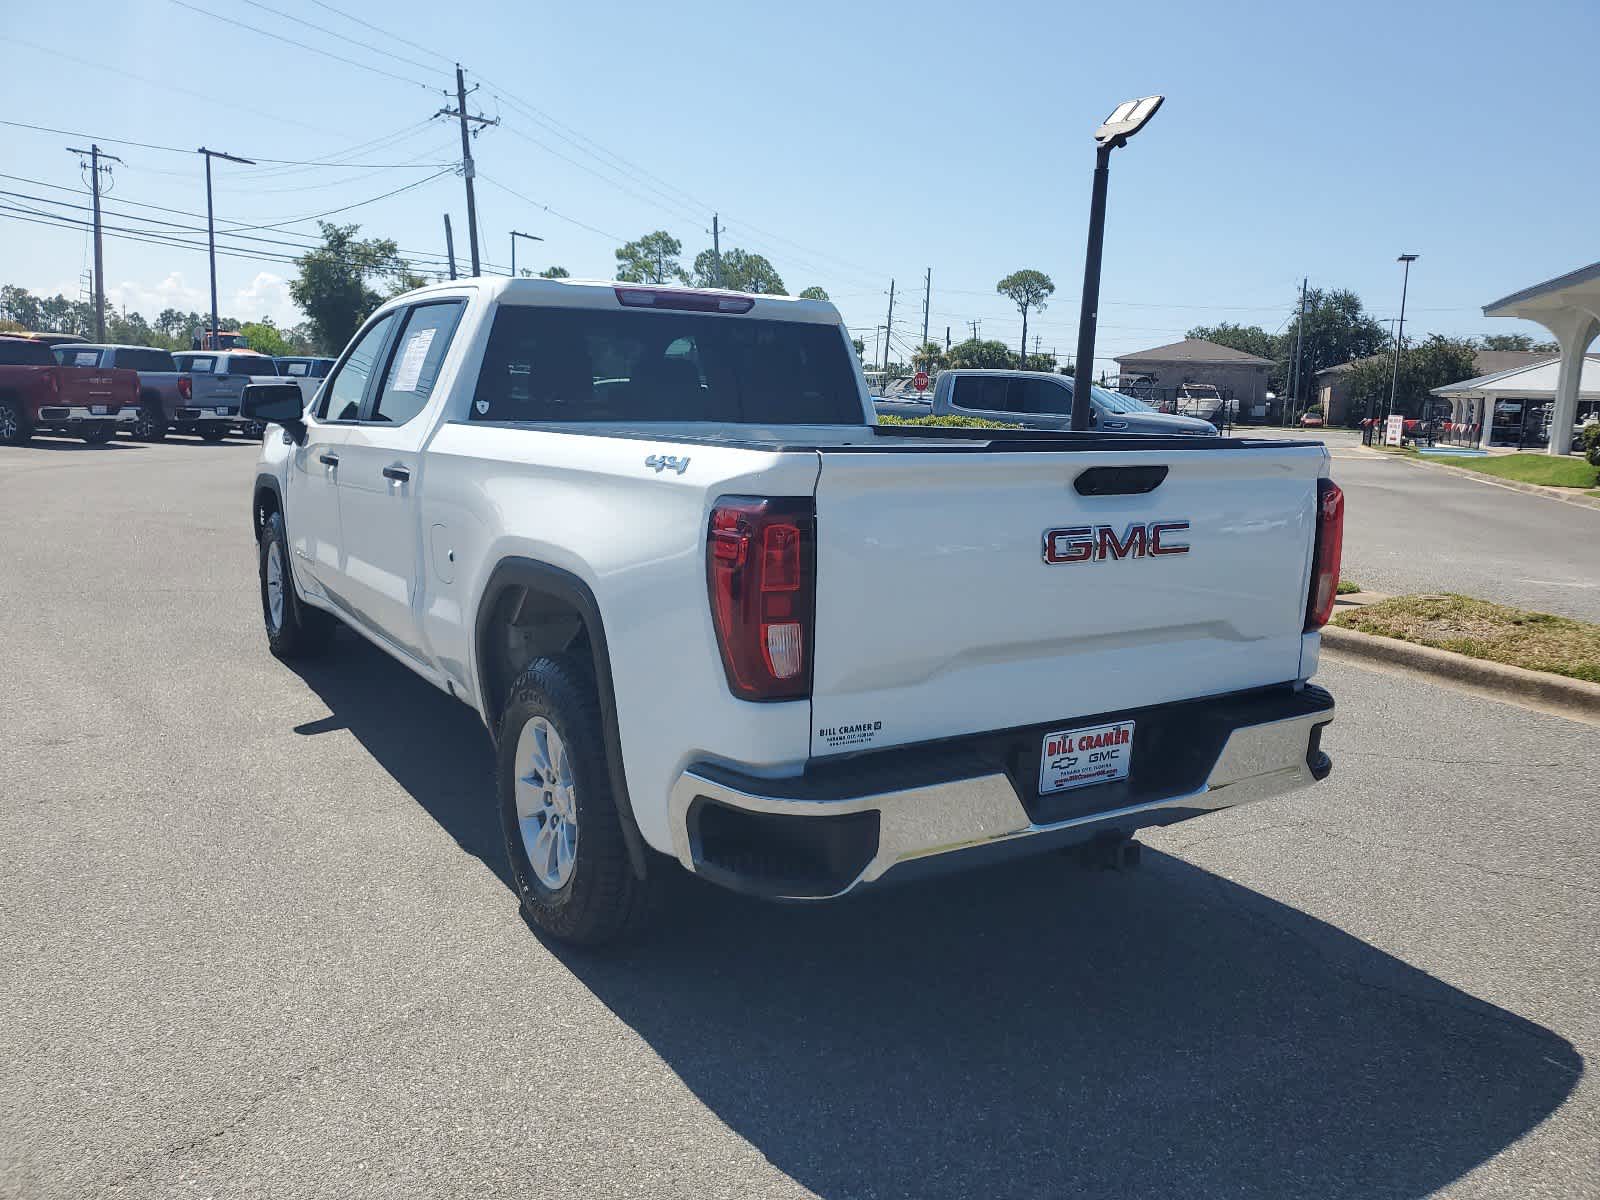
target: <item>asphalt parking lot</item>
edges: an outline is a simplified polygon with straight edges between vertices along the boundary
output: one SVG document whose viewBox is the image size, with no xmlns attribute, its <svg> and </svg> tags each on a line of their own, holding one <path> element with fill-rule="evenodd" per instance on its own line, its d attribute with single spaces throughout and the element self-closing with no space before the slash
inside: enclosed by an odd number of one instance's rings
<svg viewBox="0 0 1600 1200">
<path fill-rule="evenodd" d="M 682 881 L 652 941 L 603 955 L 547 947 L 518 919 L 489 802 L 490 744 L 473 714 L 349 635 L 329 659 L 295 673 L 268 656 L 260 628 L 247 506 L 254 447 L 119 443 L 100 449 L 46 440 L 0 453 L 0 856 L 0 1196 L 964 1196 L 1563 1197 L 1600 1195 L 1600 1091 L 1585 1060 L 1600 1049 L 1600 822 L 1595 812 L 1595 729 L 1389 674 L 1328 662 L 1322 677 L 1341 705 L 1327 740 L 1336 773 L 1318 789 L 1152 834 L 1141 870 L 1098 875 L 1052 858 L 820 908 L 772 908 Z"/>
</svg>

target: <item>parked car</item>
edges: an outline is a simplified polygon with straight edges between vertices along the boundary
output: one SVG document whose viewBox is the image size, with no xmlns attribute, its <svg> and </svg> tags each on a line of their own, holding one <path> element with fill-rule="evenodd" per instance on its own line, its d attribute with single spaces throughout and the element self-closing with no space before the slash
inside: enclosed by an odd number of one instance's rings
<svg viewBox="0 0 1600 1200">
<path fill-rule="evenodd" d="M 925 872 L 1085 841 L 1125 847 L 1133 832 L 1313 783 L 1332 769 L 1320 740 L 1334 700 L 1309 682 L 1338 577 L 1343 505 L 1321 443 L 878 425 L 840 314 L 827 302 L 639 285 L 482 278 L 427 286 L 385 303 L 359 329 L 309 412 L 286 381 L 247 388 L 245 414 L 282 427 L 264 440 L 251 493 L 266 642 L 283 659 L 325 651 L 339 623 L 479 713 L 497 746 L 497 807 L 514 884 L 531 922 L 559 939 L 598 943 L 638 924 L 658 875 L 681 867 L 734 890 L 813 901 Z"/>
<path fill-rule="evenodd" d="M 278 379 L 277 365 L 272 358 L 252 351 L 183 351 L 173 355 L 177 365 L 192 376 L 193 394 L 189 403 L 177 409 L 172 428 L 174 432 L 193 433 L 208 441 L 219 442 L 237 426 L 244 436 L 259 437 L 264 427 L 259 424 L 240 420 L 240 404 L 244 388 L 250 383 Z"/>
<path fill-rule="evenodd" d="M 1301 427 L 1308 428 L 1320 428 L 1324 426 L 1325 422 L 1323 417 L 1320 413 L 1308 412 L 1301 416 L 1299 423 Z"/>
<path fill-rule="evenodd" d="M 172 354 L 165 349 L 120 345 L 82 343 L 58 345 L 52 351 L 57 361 L 64 365 L 77 367 L 122 368 L 133 370 L 139 375 L 139 403 L 134 418 L 121 427 L 137 440 L 160 441 L 177 422 L 177 410 L 191 403 L 192 381 L 188 373 L 179 370 Z"/>
<path fill-rule="evenodd" d="M 1070 377 L 1053 373 L 1012 370 L 959 369 L 942 371 L 933 384 L 932 416 L 968 416 L 1019 424 L 1034 429 L 1070 429 L 1074 380 Z M 1093 385 L 1091 389 L 1091 427 L 1100 432 L 1217 436 L 1216 426 L 1194 418 L 1158 413 L 1139 400 Z"/>
<path fill-rule="evenodd" d="M 336 361 L 332 358 L 315 356 L 276 356 L 274 362 L 280 376 L 294 380 L 300 388 L 307 404 L 314 400 L 318 389 Z"/>
<path fill-rule="evenodd" d="M 43 340 L 0 336 L 0 445 L 24 444 L 36 432 L 51 432 L 81 437 L 93 445 L 111 440 L 118 426 L 131 424 L 138 412 L 139 376 L 132 370 L 66 367 L 58 363 L 49 345 Z"/>
</svg>

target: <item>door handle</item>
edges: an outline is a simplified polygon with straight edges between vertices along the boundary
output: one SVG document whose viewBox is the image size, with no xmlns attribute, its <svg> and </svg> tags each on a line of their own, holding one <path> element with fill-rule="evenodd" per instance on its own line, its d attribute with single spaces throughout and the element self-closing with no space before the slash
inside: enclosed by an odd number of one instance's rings
<svg viewBox="0 0 1600 1200">
<path fill-rule="evenodd" d="M 386 478 L 398 482 L 407 482 L 410 478 L 410 470 L 402 465 L 392 465 L 382 468 L 382 475 Z"/>
<path fill-rule="evenodd" d="M 324 453 L 319 456 L 319 461 L 323 464 L 330 467 L 336 468 L 339 463 L 339 459 L 337 455 L 328 453 Z"/>
</svg>

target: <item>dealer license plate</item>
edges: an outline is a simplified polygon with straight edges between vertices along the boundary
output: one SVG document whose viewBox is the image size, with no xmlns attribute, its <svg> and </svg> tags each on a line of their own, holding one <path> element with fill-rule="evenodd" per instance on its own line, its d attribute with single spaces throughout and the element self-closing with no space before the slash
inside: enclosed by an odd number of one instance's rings
<svg viewBox="0 0 1600 1200">
<path fill-rule="evenodd" d="M 91 405 L 90 408 L 91 415 L 102 416 L 107 415 L 109 411 L 109 406 L 105 405 Z"/>
<path fill-rule="evenodd" d="M 1135 721 L 1131 720 L 1049 733 L 1043 738 L 1039 790 L 1042 795 L 1124 779 L 1129 773 Z"/>
</svg>

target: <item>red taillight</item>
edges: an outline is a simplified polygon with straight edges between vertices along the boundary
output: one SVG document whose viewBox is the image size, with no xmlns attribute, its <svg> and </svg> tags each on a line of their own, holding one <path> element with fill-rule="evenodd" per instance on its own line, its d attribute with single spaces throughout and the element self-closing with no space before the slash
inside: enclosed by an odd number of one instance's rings
<svg viewBox="0 0 1600 1200">
<path fill-rule="evenodd" d="M 180 398 L 187 400 L 192 397 L 192 381 L 190 377 L 186 375 L 180 375 L 178 382 L 178 389 Z"/>
<path fill-rule="evenodd" d="M 624 306 L 704 312 L 745 313 L 753 309 L 754 297 L 688 290 L 616 287 L 614 292 L 618 301 Z"/>
<path fill-rule="evenodd" d="M 724 497 L 714 505 L 709 524 L 707 548 L 708 589 L 713 621 L 729 687 L 737 697 L 752 700 L 789 700 L 810 695 L 814 623 L 814 520 L 812 500 L 744 497 Z"/>
<path fill-rule="evenodd" d="M 1341 489 L 1329 479 L 1318 479 L 1315 545 L 1305 627 L 1308 631 L 1315 630 L 1326 624 L 1332 615 L 1341 565 L 1344 513 L 1344 497 Z"/>
</svg>

